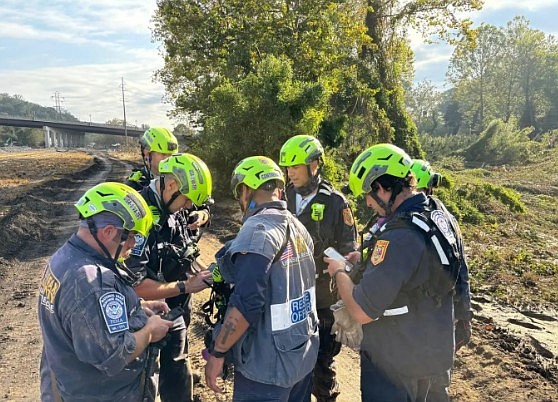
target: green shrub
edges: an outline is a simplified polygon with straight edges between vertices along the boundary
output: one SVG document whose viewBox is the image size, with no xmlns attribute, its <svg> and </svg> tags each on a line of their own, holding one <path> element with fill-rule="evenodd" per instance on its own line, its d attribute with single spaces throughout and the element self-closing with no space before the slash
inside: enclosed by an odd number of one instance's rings
<svg viewBox="0 0 558 402">
<path fill-rule="evenodd" d="M 515 165 L 524 163 L 530 159 L 539 146 L 536 142 L 530 140 L 529 135 L 533 132 L 532 128 L 519 130 L 515 121 L 511 121 L 506 123 L 500 120 L 494 120 L 488 126 L 480 135 L 476 141 L 464 150 L 463 154 L 466 160 L 470 162 L 494 165 L 501 165 L 506 164 Z"/>
<path fill-rule="evenodd" d="M 441 136 L 435 136 L 428 134 L 420 134 L 419 139 L 420 143 L 427 156 L 427 159 L 431 162 L 440 161 L 446 158 L 459 155 L 460 151 L 471 145 L 477 138 L 475 135 L 464 134 Z"/>
<path fill-rule="evenodd" d="M 483 185 L 483 189 L 486 193 L 491 194 L 497 199 L 501 201 L 505 205 L 512 211 L 521 213 L 525 212 L 525 208 L 524 204 L 520 200 L 520 194 L 511 189 L 500 186 L 496 186 L 485 182 Z"/>
</svg>

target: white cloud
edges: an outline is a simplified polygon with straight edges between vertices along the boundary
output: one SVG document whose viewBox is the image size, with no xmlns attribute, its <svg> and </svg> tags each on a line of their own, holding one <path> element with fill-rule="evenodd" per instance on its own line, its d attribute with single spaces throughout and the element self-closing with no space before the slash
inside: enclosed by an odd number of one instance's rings
<svg viewBox="0 0 558 402">
<path fill-rule="evenodd" d="M 543 10 L 548 7 L 554 7 L 558 4 L 556 0 L 530 0 L 526 1 L 516 0 L 486 0 L 483 9 L 486 10 L 490 10 L 492 9 L 497 10 L 509 8 L 516 9 L 519 11 L 530 11 Z"/>
<path fill-rule="evenodd" d="M 102 122 L 123 116 L 122 103 L 121 77 L 124 77 L 127 120 L 132 123 L 169 126 L 175 125 L 165 116 L 170 106 L 161 101 L 165 93 L 162 85 L 153 82 L 153 73 L 163 65 L 163 61 L 151 39 L 149 25 L 156 6 L 155 0 L 147 1 L 125 0 L 28 0 L 2 0 L 0 7 L 3 22 L 0 26 L 0 37 L 5 63 L 0 62 L 0 72 L 1 92 L 21 95 L 25 100 L 45 106 L 54 105 L 53 94 L 58 91 L 63 102 L 61 106 L 82 120 Z M 38 68 L 29 67 L 35 65 L 42 66 Z"/>
<path fill-rule="evenodd" d="M 11 95 L 20 94 L 25 100 L 45 106 L 54 105 L 53 97 L 55 92 L 59 93 L 62 108 L 68 110 L 81 120 L 86 121 L 91 117 L 92 121 L 102 123 L 113 118 L 123 118 L 121 77 L 124 77 L 125 98 L 127 121 L 131 123 L 165 126 L 170 127 L 174 125 L 166 115 L 169 106 L 162 103 L 161 99 L 164 94 L 163 86 L 152 83 L 152 70 L 139 63 L 124 63 L 126 64 L 86 65 L 67 67 L 56 67 L 11 71 L 0 71 L 0 80 L 3 84 L 2 91 Z"/>
</svg>

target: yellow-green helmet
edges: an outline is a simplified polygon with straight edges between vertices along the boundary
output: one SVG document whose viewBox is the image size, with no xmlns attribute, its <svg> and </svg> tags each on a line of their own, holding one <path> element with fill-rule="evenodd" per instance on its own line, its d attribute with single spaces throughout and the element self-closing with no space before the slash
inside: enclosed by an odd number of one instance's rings
<svg viewBox="0 0 558 402">
<path fill-rule="evenodd" d="M 317 160 L 324 152 L 323 148 L 319 140 L 312 136 L 308 135 L 295 135 L 285 142 L 280 151 L 279 161 L 279 165 L 285 167 L 299 165 L 309 165 L 313 160 Z"/>
<path fill-rule="evenodd" d="M 179 192 L 187 197 L 197 206 L 201 206 L 210 198 L 212 191 L 212 176 L 206 164 L 201 159 L 194 155 L 187 153 L 177 153 L 161 161 L 159 165 L 159 172 L 161 175 L 166 174 L 172 174 L 178 182 L 180 187 Z"/>
<path fill-rule="evenodd" d="M 97 185 L 86 191 L 84 195 L 75 203 L 75 207 L 83 218 L 88 218 L 105 211 L 115 214 L 123 221 L 123 228 L 129 231 L 134 231 L 139 233 L 145 237 L 147 237 L 153 224 L 153 216 L 147 204 L 141 195 L 134 189 L 122 183 L 110 182 L 105 182 Z"/>
<path fill-rule="evenodd" d="M 349 178 L 349 187 L 351 191 L 355 196 L 372 191 L 372 183 L 379 177 L 386 174 L 401 178 L 405 178 L 410 171 L 411 159 L 407 153 L 397 146 L 390 144 L 378 144 L 368 148 L 358 156 L 352 165 Z"/>
<path fill-rule="evenodd" d="M 413 159 L 412 162 L 411 169 L 415 175 L 417 182 L 417 189 L 426 189 L 438 186 L 438 182 L 441 177 L 439 174 L 434 173 L 431 166 L 429 162 L 424 160 L 418 159 Z"/>
<path fill-rule="evenodd" d="M 236 166 L 233 171 L 231 181 L 231 189 L 235 198 L 238 198 L 238 185 L 242 183 L 253 189 L 258 189 L 263 184 L 271 180 L 278 181 L 284 186 L 285 180 L 283 173 L 274 161 L 267 157 L 263 156 L 253 156 L 242 159 Z"/>
<path fill-rule="evenodd" d="M 172 154 L 178 152 L 178 143 L 177 139 L 168 129 L 164 128 L 150 128 L 145 131 L 143 135 L 140 139 L 140 144 L 144 147 L 150 152 L 158 152 L 164 154 Z"/>
</svg>

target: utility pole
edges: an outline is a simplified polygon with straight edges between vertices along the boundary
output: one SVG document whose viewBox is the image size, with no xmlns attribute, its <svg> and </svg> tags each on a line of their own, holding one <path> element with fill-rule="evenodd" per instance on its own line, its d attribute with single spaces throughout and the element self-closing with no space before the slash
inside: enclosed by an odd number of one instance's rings
<svg viewBox="0 0 558 402">
<path fill-rule="evenodd" d="M 123 108 L 123 122 L 124 128 L 125 142 L 126 146 L 128 144 L 127 133 L 126 111 L 125 102 L 125 94 L 124 81 L 122 76 L 121 78 L 122 100 Z"/>
</svg>

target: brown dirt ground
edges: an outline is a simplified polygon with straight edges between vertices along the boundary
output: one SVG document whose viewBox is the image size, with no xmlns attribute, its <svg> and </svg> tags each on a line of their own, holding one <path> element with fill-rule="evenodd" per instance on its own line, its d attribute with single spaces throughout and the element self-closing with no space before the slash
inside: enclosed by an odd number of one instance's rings
<svg viewBox="0 0 558 402">
<path fill-rule="evenodd" d="M 53 150 L 22 150 L 11 152 L 0 151 L 0 305 L 4 306 L 0 313 L 0 399 L 11 401 L 39 401 L 39 381 L 38 372 L 41 338 L 36 317 L 37 287 L 42 270 L 49 256 L 76 228 L 76 216 L 72 205 L 85 189 L 99 182 L 109 180 L 122 181 L 131 169 L 132 163 L 122 159 L 122 155 L 92 154 L 81 151 L 57 152 Z M 513 331 L 499 323 L 494 314 L 504 314 L 504 309 L 482 295 L 476 295 L 474 301 L 476 316 L 473 322 L 474 332 L 472 342 L 457 353 L 451 388 L 452 400 L 458 401 L 558 401 L 557 353 L 555 349 L 546 347 L 536 336 Z M 200 261 L 207 265 L 224 240 L 232 238 L 238 225 L 238 213 L 233 202 L 217 202 L 212 226 L 202 239 Z M 341 390 L 340 402 L 360 401 L 358 354 L 345 348 L 337 360 Z M 206 327 L 201 315 L 195 315 L 190 330 L 191 358 L 193 366 L 203 373 L 203 362 L 200 351 L 203 347 L 202 335 Z M 541 333 L 557 334 L 551 326 L 556 326 L 556 317 L 549 315 L 532 316 L 523 323 L 523 327 L 538 327 Z M 226 401 L 231 399 L 231 384 L 227 381 L 226 394 L 216 395 L 207 389 L 203 382 L 196 385 L 195 391 L 202 401 Z M 209 292 L 203 292 L 195 296 L 197 306 L 207 298 Z"/>
</svg>

